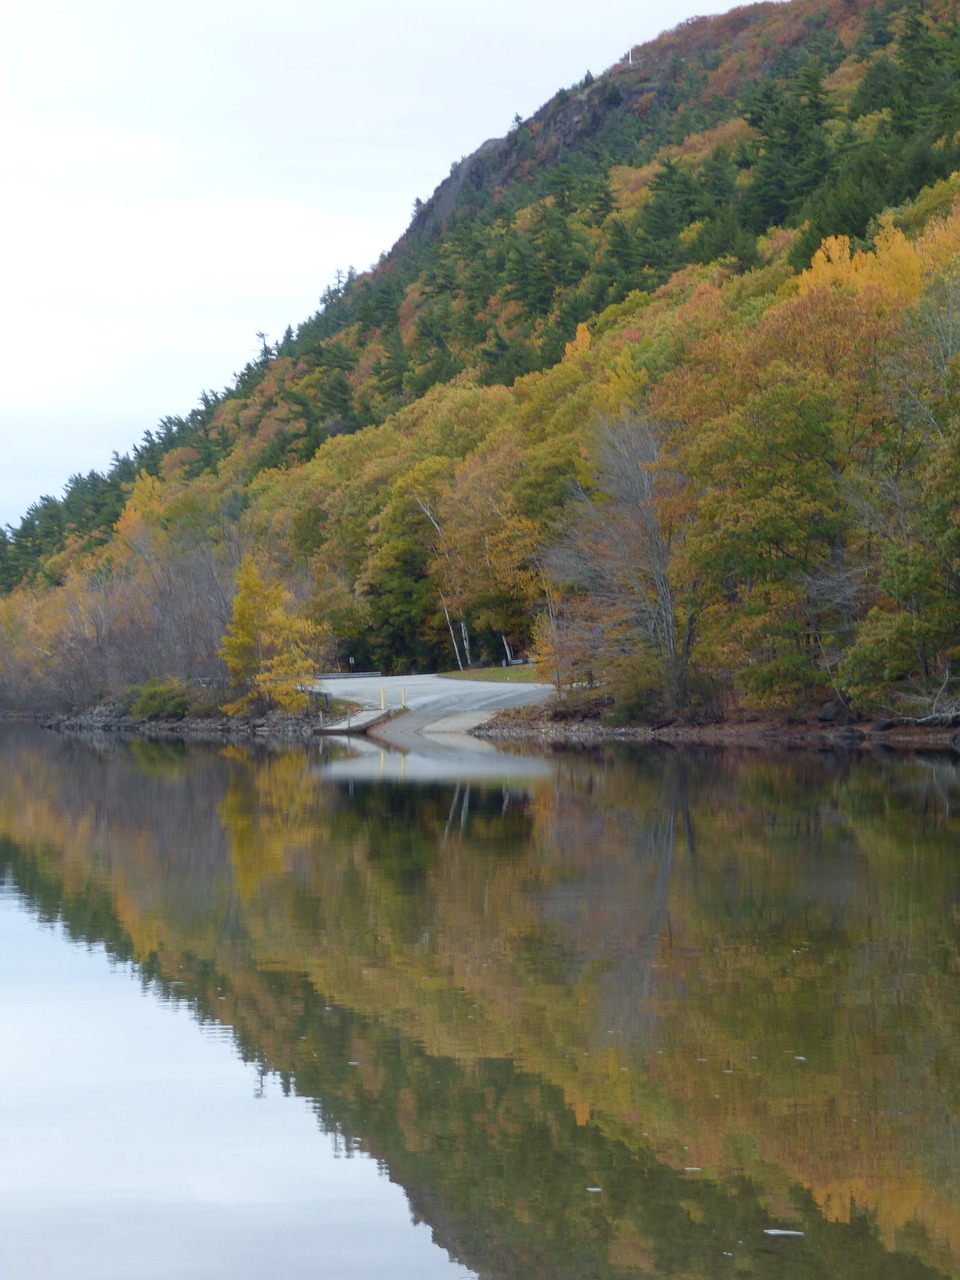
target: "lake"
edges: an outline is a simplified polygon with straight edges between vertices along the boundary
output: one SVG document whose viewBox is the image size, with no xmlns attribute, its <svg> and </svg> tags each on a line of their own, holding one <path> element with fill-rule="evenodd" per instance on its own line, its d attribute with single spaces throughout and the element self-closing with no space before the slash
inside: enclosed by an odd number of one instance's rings
<svg viewBox="0 0 960 1280">
<path fill-rule="evenodd" d="M 960 759 L 954 756 L 627 749 L 463 760 L 463 767 L 340 747 L 279 751 L 77 739 L 0 724 L 0 1226 L 5 1274 L 13 1280 L 119 1280 L 481 1277 L 485 1280 L 629 1280 L 633 1277 L 960 1277 Z"/>
</svg>

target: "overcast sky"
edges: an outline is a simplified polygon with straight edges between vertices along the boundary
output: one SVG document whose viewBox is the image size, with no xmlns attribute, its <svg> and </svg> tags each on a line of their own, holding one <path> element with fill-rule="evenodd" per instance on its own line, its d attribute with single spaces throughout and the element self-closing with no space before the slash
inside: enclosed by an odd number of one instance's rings
<svg viewBox="0 0 960 1280">
<path fill-rule="evenodd" d="M 4 197 L 0 205 L 0 373 L 0 524 L 16 524 L 30 503 L 46 492 L 58 496 L 72 473 L 108 469 L 113 451 L 125 452 L 165 415 L 188 413 L 204 388 L 221 390 L 258 350 L 258 330 L 273 341 L 313 313 L 338 268 L 367 269 L 405 231 L 415 198 L 427 199 L 455 160 L 509 129 L 515 113 L 527 118 L 558 89 L 614 64 L 627 49 L 694 14 L 726 11 L 726 0 L 680 0 L 679 7 L 622 0 L 341 0 L 168 0 L 149 6 L 126 0 L 34 0 L 5 6 L 0 63 L 0 136 L 3 140 Z"/>
</svg>

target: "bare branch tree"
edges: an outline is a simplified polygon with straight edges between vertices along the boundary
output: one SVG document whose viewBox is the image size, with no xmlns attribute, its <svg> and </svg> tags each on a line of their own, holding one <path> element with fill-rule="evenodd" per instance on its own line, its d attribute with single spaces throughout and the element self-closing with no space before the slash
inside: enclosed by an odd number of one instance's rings
<svg viewBox="0 0 960 1280">
<path fill-rule="evenodd" d="M 676 706 L 684 701 L 690 655 L 695 633 L 696 613 L 692 609 L 681 627 L 670 575 L 673 536 L 661 518 L 662 491 L 675 480 L 666 473 L 661 457 L 662 425 L 640 411 L 617 419 L 600 418 L 594 432 L 595 487 L 578 486 L 575 521 L 564 541 L 554 550 L 549 564 L 554 576 L 586 593 L 605 608 L 605 640 L 623 653 L 644 645 L 653 651 L 661 666 L 667 699 Z"/>
</svg>

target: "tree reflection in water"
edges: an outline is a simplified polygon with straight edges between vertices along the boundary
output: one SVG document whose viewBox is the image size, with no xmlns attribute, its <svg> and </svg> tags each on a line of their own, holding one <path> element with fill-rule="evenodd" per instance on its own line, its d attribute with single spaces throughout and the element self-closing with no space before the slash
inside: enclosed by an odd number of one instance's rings
<svg viewBox="0 0 960 1280">
<path fill-rule="evenodd" d="M 330 781 L 321 755 L 135 746 L 104 748 L 7 728 L 0 732 L 2 869 L 41 914 L 136 961 L 156 989 L 230 1026 L 244 1054 L 313 1102 L 322 1127 L 377 1156 L 452 1254 L 485 1277 L 761 1274 L 902 1277 L 960 1274 L 960 1000 L 957 996 L 960 772 L 954 760 L 642 751 L 559 758 L 545 779 L 501 785 Z"/>
</svg>

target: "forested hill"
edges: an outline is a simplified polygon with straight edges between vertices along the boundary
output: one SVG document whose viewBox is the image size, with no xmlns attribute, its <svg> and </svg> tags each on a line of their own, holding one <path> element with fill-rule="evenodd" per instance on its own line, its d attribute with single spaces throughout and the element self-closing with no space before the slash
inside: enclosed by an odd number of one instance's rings
<svg viewBox="0 0 960 1280">
<path fill-rule="evenodd" d="M 805 702 L 829 697 L 857 707 L 953 707 L 960 585 L 960 468 L 954 398 L 960 137 L 960 30 L 947 3 L 791 0 L 690 21 L 557 95 L 531 118 L 459 162 L 371 273 L 348 272 L 324 292 L 319 310 L 186 416 L 167 418 L 105 475 L 74 476 L 61 499 L 42 497 L 0 541 L 0 687 L 7 703 L 79 703 L 155 677 L 233 676 L 240 700 L 267 699 L 324 652 L 401 670 L 539 652 L 562 685 L 595 681 L 625 714 L 719 713 L 734 700 Z"/>
</svg>

